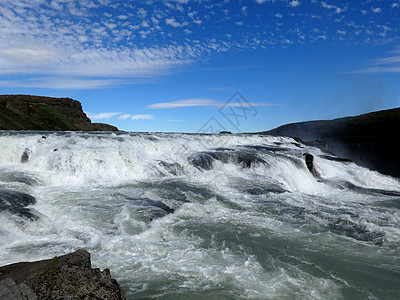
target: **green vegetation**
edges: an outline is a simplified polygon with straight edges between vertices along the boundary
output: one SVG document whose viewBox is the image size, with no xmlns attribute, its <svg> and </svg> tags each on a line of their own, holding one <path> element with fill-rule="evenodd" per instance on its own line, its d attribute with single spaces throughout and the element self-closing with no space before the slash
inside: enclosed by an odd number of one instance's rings
<svg viewBox="0 0 400 300">
<path fill-rule="evenodd" d="M 80 102 L 69 98 L 55 98 L 25 95 L 0 95 L 0 130 L 33 130 L 56 131 L 114 131 L 119 130 L 115 127 L 107 124 L 92 123 L 83 111 Z"/>
<path fill-rule="evenodd" d="M 0 106 L 0 130 L 6 130 L 10 128 L 11 128 L 15 130 L 23 130 L 26 128 L 39 129 L 35 123 L 28 118 L 17 114 L 11 110 L 1 105 Z"/>
<path fill-rule="evenodd" d="M 35 116 L 35 121 L 41 124 L 47 128 L 56 128 L 63 131 L 71 130 L 73 127 L 70 122 L 66 118 L 66 117 L 51 107 L 43 103 L 36 103 L 31 105 L 36 110 L 34 114 Z"/>
</svg>

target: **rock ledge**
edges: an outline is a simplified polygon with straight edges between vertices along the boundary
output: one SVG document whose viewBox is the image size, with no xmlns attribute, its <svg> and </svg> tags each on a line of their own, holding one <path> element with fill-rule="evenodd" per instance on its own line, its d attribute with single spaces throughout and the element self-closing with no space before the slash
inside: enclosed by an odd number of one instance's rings
<svg viewBox="0 0 400 300">
<path fill-rule="evenodd" d="M 108 269 L 101 271 L 97 268 L 91 268 L 90 253 L 84 250 L 78 250 L 73 253 L 51 259 L 33 262 L 23 262 L 0 267 L 0 299 L 26 299 L 30 300 L 39 299 L 97 299 L 121 300 L 125 299 L 124 293 L 116 280 L 112 278 Z"/>
</svg>

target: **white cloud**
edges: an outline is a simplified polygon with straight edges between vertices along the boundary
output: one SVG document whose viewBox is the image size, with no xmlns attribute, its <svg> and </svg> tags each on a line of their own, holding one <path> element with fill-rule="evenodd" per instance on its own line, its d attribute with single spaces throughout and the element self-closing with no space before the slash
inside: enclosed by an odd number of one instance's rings
<svg viewBox="0 0 400 300">
<path fill-rule="evenodd" d="M 188 107 L 209 106 L 215 106 L 215 101 L 211 99 L 203 98 L 199 98 L 197 99 L 188 99 L 169 102 L 158 103 L 149 105 L 145 108 L 156 109 L 166 109 L 175 108 Z"/>
<path fill-rule="evenodd" d="M 332 9 L 337 8 L 333 5 L 327 4 L 327 3 L 322 1 L 321 4 L 321 6 L 328 9 Z"/>
<path fill-rule="evenodd" d="M 174 27 L 183 27 L 187 25 L 188 23 L 186 22 L 180 23 L 176 21 L 174 17 L 170 17 L 172 18 L 167 18 L 165 21 L 166 24 L 171 26 Z"/>
<path fill-rule="evenodd" d="M 372 60 L 369 67 L 366 68 L 359 71 L 353 72 L 354 73 L 400 73 L 400 55 L 394 55 L 386 57 L 380 58 L 379 58 Z M 400 48 L 398 48 L 394 50 L 389 52 L 391 54 L 396 54 L 400 53 Z"/>
<path fill-rule="evenodd" d="M 46 74 L 74 76 L 117 77 L 139 77 L 159 75 L 177 66 L 191 63 L 195 57 L 199 54 L 196 48 L 177 46 L 172 46 L 165 48 L 121 49 L 69 49 L 71 53 L 64 53 L 64 56 L 57 55 L 57 52 L 51 52 L 45 49 L 35 51 L 22 45 L 20 46 L 0 49 L 0 74 Z"/>
<path fill-rule="evenodd" d="M 52 47 L 35 45 L 30 45 L 28 44 L 24 46 L 13 46 L 6 48 L 0 48 L 0 61 L 2 64 L 2 68 L 7 67 L 7 65 L 13 65 L 13 64 L 22 66 L 27 64 L 34 65 L 39 65 L 56 59 L 61 57 L 61 55 L 57 50 Z"/>
<path fill-rule="evenodd" d="M 186 4 L 190 1 L 188 0 L 169 0 L 172 1 L 177 2 L 181 4 Z"/>
<path fill-rule="evenodd" d="M 137 11 L 137 15 L 142 18 L 145 18 L 147 15 L 146 9 L 145 11 L 143 8 L 139 8 Z"/>
<path fill-rule="evenodd" d="M 348 9 L 346 8 L 341 8 L 334 5 L 329 4 L 323 1 L 321 2 L 321 6 L 325 8 L 334 10 L 335 12 L 339 14 L 346 11 Z"/>
<path fill-rule="evenodd" d="M 132 115 L 131 120 L 150 120 L 154 118 L 154 116 L 149 114 L 137 114 L 133 116 Z"/>
<path fill-rule="evenodd" d="M 212 58 L 212 54 L 233 49 L 265 48 L 273 45 L 286 47 L 287 43 L 298 42 L 302 39 L 301 43 L 313 42 L 318 39 L 337 40 L 338 35 L 328 35 L 327 32 L 347 31 L 346 37 L 357 42 L 393 41 L 399 28 L 394 22 L 394 7 L 399 7 L 399 1 L 390 0 L 385 7 L 393 9 L 389 15 L 390 10 L 378 7 L 382 1 L 345 1 L 350 8 L 334 6 L 340 1 L 326 0 L 310 0 L 307 5 L 311 11 L 306 10 L 296 16 L 301 19 L 297 23 L 301 33 L 296 40 L 292 30 L 286 30 L 283 25 L 270 30 L 278 18 L 294 16 L 294 12 L 287 14 L 267 8 L 257 11 L 253 18 L 255 27 L 245 26 L 250 24 L 246 19 L 241 20 L 236 16 L 250 15 L 261 5 L 271 4 L 271 9 L 276 9 L 281 4 L 291 7 L 305 5 L 302 0 L 264 0 L 244 1 L 232 6 L 232 1 L 228 0 L 219 1 L 189 0 L 136 1 L 110 0 L 0 0 L 0 74 L 1 86 L 11 85 L 31 87 L 53 82 L 52 88 L 101 88 L 116 84 L 128 83 L 137 78 L 152 78 L 178 70 L 200 60 L 204 57 Z M 342 21 L 361 23 L 354 14 L 344 15 L 345 10 L 362 11 L 367 15 L 363 19 L 368 26 L 355 31 L 332 23 Z M 388 13 L 385 24 L 394 30 L 387 30 L 375 20 L 367 20 L 373 17 L 374 13 Z M 312 31 L 313 11 L 322 7 L 328 8 L 317 10 L 320 24 L 315 27 L 327 29 L 317 33 Z M 234 25 L 243 25 L 241 34 L 226 30 Z M 21 80 L 10 80 L 7 75 L 25 76 L 25 83 Z M 208 30 L 209 26 L 217 24 L 221 30 Z M 343 19 L 333 17 L 338 12 Z M 203 9 L 199 11 L 199 4 L 205 4 Z"/>
<path fill-rule="evenodd" d="M 292 7 L 296 7 L 300 5 L 301 4 L 300 1 L 296 0 L 291 0 L 293 1 L 289 2 L 289 5 Z"/>
<path fill-rule="evenodd" d="M 108 112 L 106 113 L 87 113 L 88 117 L 92 120 L 106 120 L 116 116 L 122 113 L 118 112 Z"/>
<path fill-rule="evenodd" d="M 77 78 L 53 77 L 38 77 L 33 78 L 24 78 L 20 80 L 0 80 L 0 87 L 13 87 L 36 88 L 42 88 L 63 89 L 88 90 L 92 89 L 107 88 L 113 86 L 131 84 L 138 83 L 134 80 L 118 79 L 99 79 Z"/>
<path fill-rule="evenodd" d="M 125 120 L 131 117 L 133 115 L 129 114 L 123 114 L 121 115 L 117 118 L 124 120 Z"/>
<path fill-rule="evenodd" d="M 146 106 L 146 108 L 151 109 L 170 109 L 174 108 L 193 107 L 223 107 L 221 106 L 230 107 L 242 107 L 244 104 L 240 102 L 236 102 L 228 103 L 222 101 L 218 101 L 208 98 L 196 98 L 194 99 L 187 99 L 168 102 L 157 103 Z M 252 102 L 245 105 L 258 106 L 274 106 L 277 104 L 263 103 L 256 103 Z"/>
</svg>

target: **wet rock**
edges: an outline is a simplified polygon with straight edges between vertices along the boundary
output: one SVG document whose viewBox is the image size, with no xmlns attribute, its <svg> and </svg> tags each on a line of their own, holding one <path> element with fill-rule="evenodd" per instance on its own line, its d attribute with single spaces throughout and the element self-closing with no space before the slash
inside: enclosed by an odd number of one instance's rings
<svg viewBox="0 0 400 300">
<path fill-rule="evenodd" d="M 150 220 L 161 218 L 169 214 L 175 213 L 175 209 L 172 208 L 163 203 L 164 202 L 148 199 L 141 199 L 127 198 L 128 200 L 132 200 L 137 209 L 145 214 L 149 219 Z"/>
<path fill-rule="evenodd" d="M 314 156 L 312 154 L 306 153 L 305 158 L 305 162 L 307 167 L 310 172 L 311 173 L 316 177 L 320 177 L 318 173 L 315 169 L 314 164 Z"/>
<path fill-rule="evenodd" d="M 8 278 L 1 281 L 0 282 L 0 299 L 7 300 L 36 300 L 38 299 L 35 293 L 25 284 L 24 283 L 16 284 L 15 281 L 10 278 Z"/>
<path fill-rule="evenodd" d="M 372 242 L 377 245 L 383 245 L 383 240 L 384 234 L 383 232 L 375 231 L 368 230 L 367 226 L 358 224 L 350 219 L 346 218 L 338 218 L 329 224 L 328 228 L 333 232 L 342 235 L 361 241 L 368 242 Z"/>
<path fill-rule="evenodd" d="M 288 191 L 282 188 L 277 185 L 272 184 L 264 187 L 254 187 L 248 188 L 244 190 L 247 194 L 254 195 L 263 195 L 271 193 L 283 193 L 288 192 Z"/>
<path fill-rule="evenodd" d="M 260 158 L 256 155 L 251 153 L 239 153 L 234 159 L 238 162 L 244 167 L 246 168 L 250 168 L 258 164 L 266 164 L 266 161 Z"/>
<path fill-rule="evenodd" d="M 350 182 L 347 181 L 341 184 L 345 188 L 347 188 L 357 192 L 366 194 L 375 195 L 383 195 L 387 196 L 400 197 L 400 193 L 399 191 L 395 191 L 379 189 L 367 188 L 358 186 Z"/>
<path fill-rule="evenodd" d="M 30 154 L 31 154 L 31 151 L 27 148 L 26 148 L 23 153 L 21 157 L 21 163 L 25 163 L 28 162 Z"/>
<path fill-rule="evenodd" d="M 211 170 L 213 167 L 213 160 L 214 160 L 213 156 L 207 153 L 201 153 L 195 156 L 192 156 L 188 158 L 190 164 L 199 169 L 207 170 Z"/>
<path fill-rule="evenodd" d="M 378 111 L 351 117 L 340 118 L 331 120 L 325 120 L 295 123 L 284 125 L 269 131 L 261 133 L 276 136 L 300 137 L 307 145 L 318 147 L 335 155 L 349 158 L 355 163 L 379 172 L 396 177 L 400 177 L 400 157 L 398 149 L 394 146 L 395 130 L 400 127 L 400 108 L 395 108 L 386 110 Z"/>
<path fill-rule="evenodd" d="M 27 206 L 32 205 L 36 203 L 36 199 L 32 196 L 28 194 L 20 192 L 7 190 L 3 189 L 0 189 L 0 212 L 4 211 L 8 211 L 13 214 L 19 215 L 19 216 L 27 218 L 31 220 L 35 220 L 39 218 L 36 215 L 32 214 L 30 210 Z"/>
<path fill-rule="evenodd" d="M 340 157 L 328 155 L 320 155 L 319 157 L 332 161 L 341 162 L 352 162 L 352 160 L 347 158 Z"/>
<path fill-rule="evenodd" d="M 189 162 L 194 166 L 199 169 L 210 170 L 213 168 L 213 161 L 216 160 L 220 161 L 224 163 L 231 163 L 240 165 L 245 168 L 250 168 L 258 164 L 267 164 L 267 162 L 261 158 L 259 158 L 256 154 L 252 152 L 242 151 L 233 151 L 229 150 L 216 151 L 212 152 L 205 152 L 199 153 L 194 156 L 189 157 Z"/>
<path fill-rule="evenodd" d="M 308 169 L 312 174 L 314 169 L 313 162 L 314 158 L 313 155 L 307 153 L 305 157 L 305 162 Z"/>
<path fill-rule="evenodd" d="M 33 292 L 37 299 L 85 299 L 98 300 L 103 299 L 116 300 L 125 299 L 124 293 L 116 280 L 112 278 L 108 269 L 101 271 L 97 268 L 91 268 L 90 253 L 84 250 L 78 250 L 73 253 L 51 259 L 33 262 L 23 262 L 1 267 L 0 268 L 0 282 L 5 282 L 6 287 L 14 285 L 10 280 L 15 281 L 15 286 L 19 286 L 23 285 Z M 23 299 L 36 299 L 34 298 L 20 298 Z"/>
<path fill-rule="evenodd" d="M 175 163 L 168 163 L 164 161 L 159 161 L 158 164 L 164 171 L 165 169 L 165 173 L 176 176 L 177 175 L 178 175 L 180 167 L 179 164 Z M 163 171 L 161 175 L 166 175 Z"/>
</svg>

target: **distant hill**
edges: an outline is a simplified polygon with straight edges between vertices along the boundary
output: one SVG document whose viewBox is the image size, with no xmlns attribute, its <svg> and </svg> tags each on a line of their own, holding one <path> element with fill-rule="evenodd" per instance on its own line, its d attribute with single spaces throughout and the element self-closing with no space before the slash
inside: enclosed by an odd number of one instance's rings
<svg viewBox="0 0 400 300">
<path fill-rule="evenodd" d="M 26 95 L 0 95 L 0 130 L 34 130 L 57 131 L 117 131 L 118 128 L 107 124 L 99 123 L 92 123 L 83 111 L 80 102 L 69 98 L 56 98 Z"/>
<path fill-rule="evenodd" d="M 358 164 L 380 172 L 384 174 L 400 177 L 400 153 L 398 145 L 398 140 L 400 136 L 400 108 L 385 110 L 365 114 L 357 116 L 340 118 L 332 120 L 324 120 L 295 123 L 284 125 L 268 131 L 260 132 L 260 134 L 295 137 L 307 142 L 311 142 L 317 140 L 324 141 L 328 151 L 336 155 L 349 158 Z"/>
</svg>

